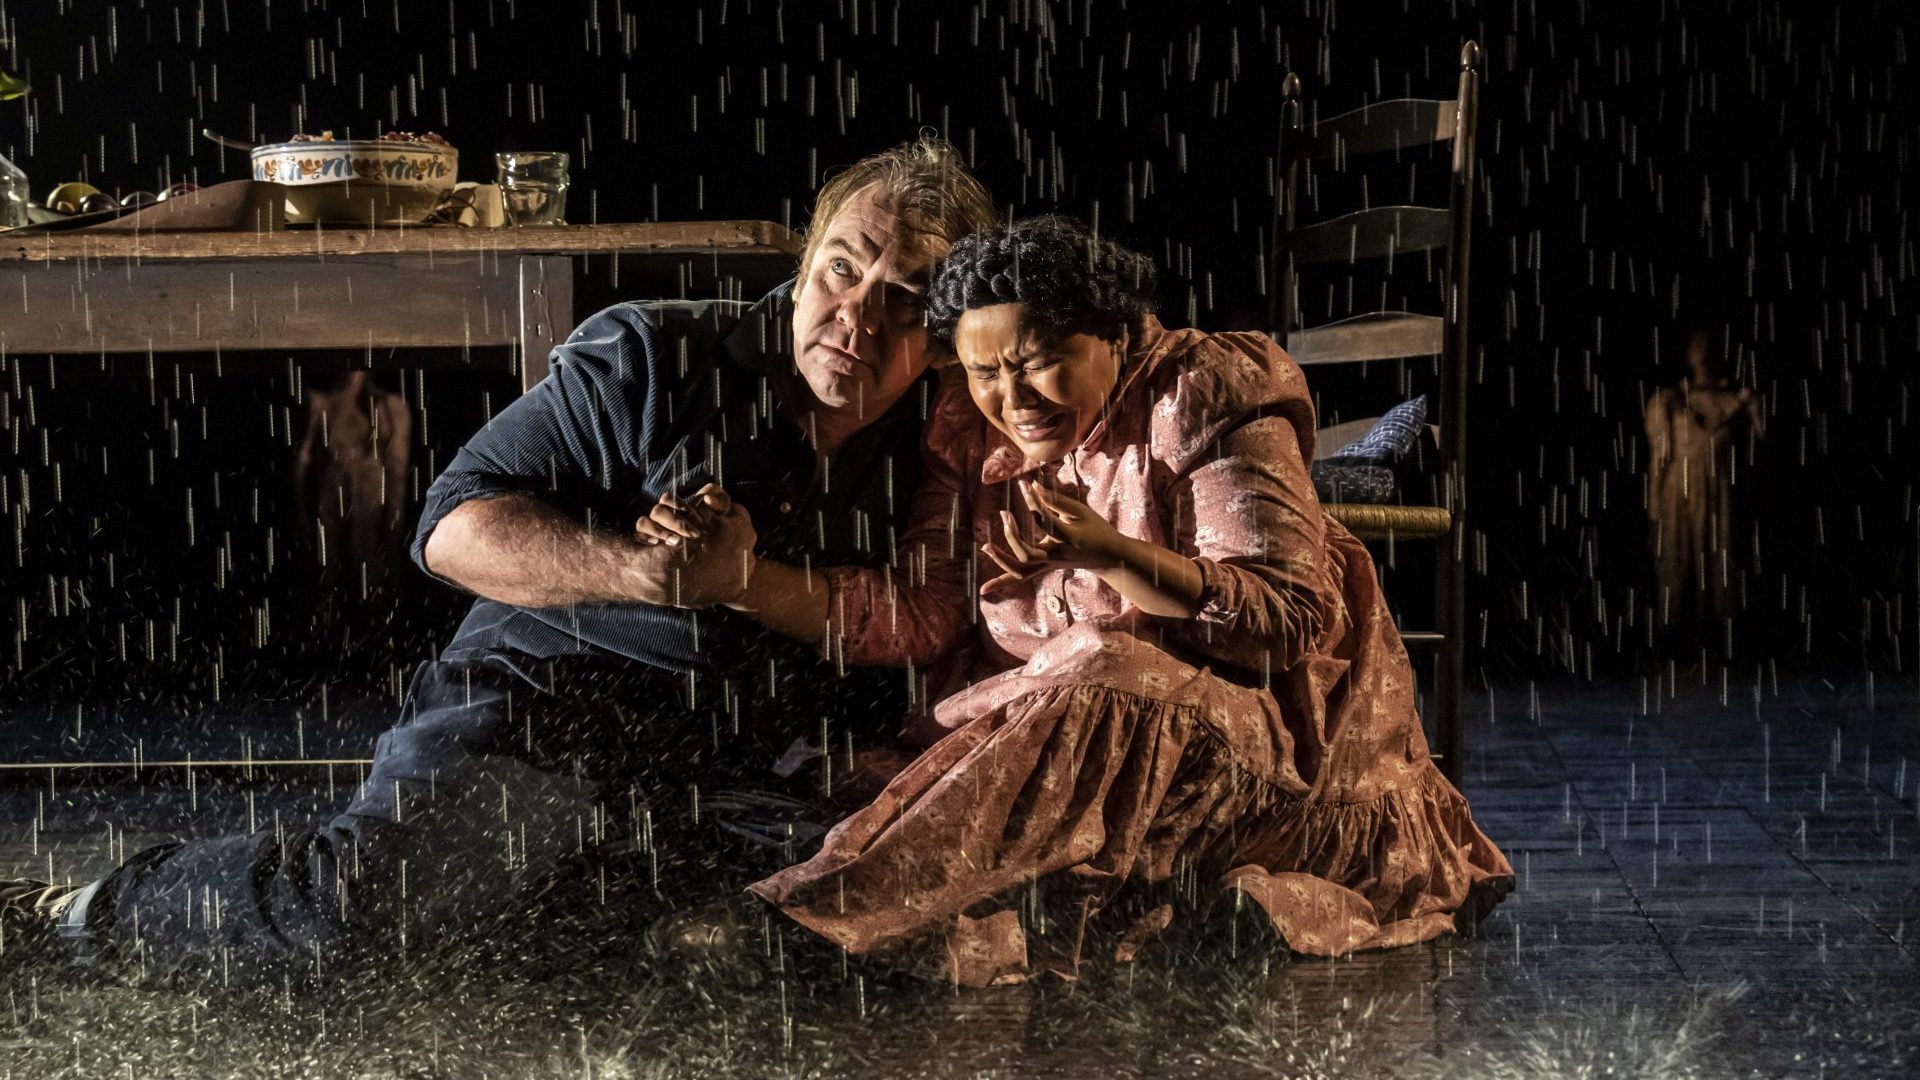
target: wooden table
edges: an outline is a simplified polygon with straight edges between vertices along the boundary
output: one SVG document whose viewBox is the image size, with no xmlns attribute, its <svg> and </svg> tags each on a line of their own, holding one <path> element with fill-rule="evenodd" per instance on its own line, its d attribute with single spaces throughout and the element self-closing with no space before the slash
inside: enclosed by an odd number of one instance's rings
<svg viewBox="0 0 1920 1080">
<path fill-rule="evenodd" d="M 575 263 L 590 255 L 641 256 L 649 260 L 710 261 L 718 280 L 723 260 L 739 277 L 770 285 L 791 273 L 801 242 L 789 229 L 763 220 L 550 226 L 515 229 L 424 227 L 370 230 L 321 228 L 279 231 L 118 234 L 75 232 L 0 237 L 0 354 L 92 355 L 263 350 L 380 349 L 435 347 L 507 346 L 524 391 L 545 376 L 549 352 L 574 326 Z"/>
</svg>

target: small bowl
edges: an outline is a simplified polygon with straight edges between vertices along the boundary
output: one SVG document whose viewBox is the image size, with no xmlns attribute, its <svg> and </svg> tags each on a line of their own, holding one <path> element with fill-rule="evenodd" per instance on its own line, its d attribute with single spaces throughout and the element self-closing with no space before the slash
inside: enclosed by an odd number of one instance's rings
<svg viewBox="0 0 1920 1080">
<path fill-rule="evenodd" d="M 261 145 L 250 152 L 254 180 L 280 184 L 285 187 L 286 219 L 289 224 L 333 223 L 369 226 L 415 224 L 424 220 L 453 188 L 457 178 L 458 151 L 445 144 L 388 140 L 318 140 Z"/>
</svg>

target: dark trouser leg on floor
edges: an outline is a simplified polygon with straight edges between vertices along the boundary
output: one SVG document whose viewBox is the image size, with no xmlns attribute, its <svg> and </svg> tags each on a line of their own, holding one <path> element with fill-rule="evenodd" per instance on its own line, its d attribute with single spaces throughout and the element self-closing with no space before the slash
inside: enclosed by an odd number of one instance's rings
<svg viewBox="0 0 1920 1080">
<path fill-rule="evenodd" d="M 400 723 L 380 738 L 369 776 L 345 811 L 317 831 L 251 834 L 192 841 L 142 853 L 107 877 L 85 913 L 94 947 L 147 977 L 173 975 L 220 984 L 265 983 L 331 972 L 345 963 L 410 956 L 518 906 L 524 891 L 579 851 L 594 811 L 597 784 L 533 750 L 553 701 L 497 663 L 434 663 L 417 670 Z"/>
</svg>

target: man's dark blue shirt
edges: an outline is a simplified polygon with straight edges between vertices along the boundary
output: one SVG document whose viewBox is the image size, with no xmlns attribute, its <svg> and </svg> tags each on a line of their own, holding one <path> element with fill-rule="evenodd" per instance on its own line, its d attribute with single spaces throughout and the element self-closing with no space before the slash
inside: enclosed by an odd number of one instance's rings
<svg viewBox="0 0 1920 1080">
<path fill-rule="evenodd" d="M 411 549 L 424 570 L 424 543 L 435 526 L 460 502 L 526 492 L 590 526 L 626 535 L 667 491 L 686 496 L 709 481 L 718 481 L 752 515 L 761 555 L 798 566 L 877 565 L 888 560 L 918 480 L 921 428 L 933 386 L 928 376 L 820 466 L 801 428 L 812 394 L 790 358 L 790 282 L 753 304 L 721 301 L 622 303 L 588 318 L 553 352 L 550 374 L 476 433 L 429 489 Z M 498 658 L 524 669 L 528 662 L 570 657 L 636 662 L 677 674 L 750 679 L 764 694 L 832 679 L 836 673 L 814 652 L 723 608 L 695 611 L 640 604 L 595 604 L 524 608 L 479 598 L 441 657 L 453 661 Z"/>
</svg>

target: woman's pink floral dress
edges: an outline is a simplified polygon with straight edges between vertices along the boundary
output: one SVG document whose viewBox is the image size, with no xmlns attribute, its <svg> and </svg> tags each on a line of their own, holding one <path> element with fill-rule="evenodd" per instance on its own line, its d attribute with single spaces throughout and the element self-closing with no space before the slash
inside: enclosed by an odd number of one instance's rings
<svg viewBox="0 0 1920 1080">
<path fill-rule="evenodd" d="M 1079 953 L 1087 918 L 1126 881 L 1150 886 L 1189 882 L 1244 891 L 1295 951 L 1322 956 L 1427 941 L 1484 912 L 1512 887 L 1512 867 L 1472 821 L 1466 801 L 1433 764 L 1414 706 L 1412 670 L 1363 545 L 1319 508 L 1307 471 L 1315 422 L 1302 370 L 1263 334 L 1166 331 L 1149 318 L 1100 424 L 1066 460 L 1034 466 L 976 411 L 957 372 L 945 384 L 929 419 L 927 470 L 911 526 L 886 570 L 832 569 L 829 650 L 851 664 L 929 664 L 964 644 L 963 688 L 933 707 L 934 742 L 872 801 L 835 827 L 816 856 L 751 887 L 801 924 L 859 954 L 943 936 L 953 978 L 974 984 L 1020 978 L 1046 961 L 1032 952 Z M 982 597 L 975 616 L 976 583 L 998 572 L 977 550 L 996 533 L 1016 476 L 1035 475 L 1076 494 L 1124 533 L 1176 549 L 1200 564 L 1207 588 L 1198 620 L 1145 617 L 1089 572 L 1057 569 Z M 1077 924 L 1050 932 L 1028 886 L 1076 900 Z M 1120 956 L 1172 917 L 1172 907 L 1155 907 L 1121 941 Z"/>
</svg>

